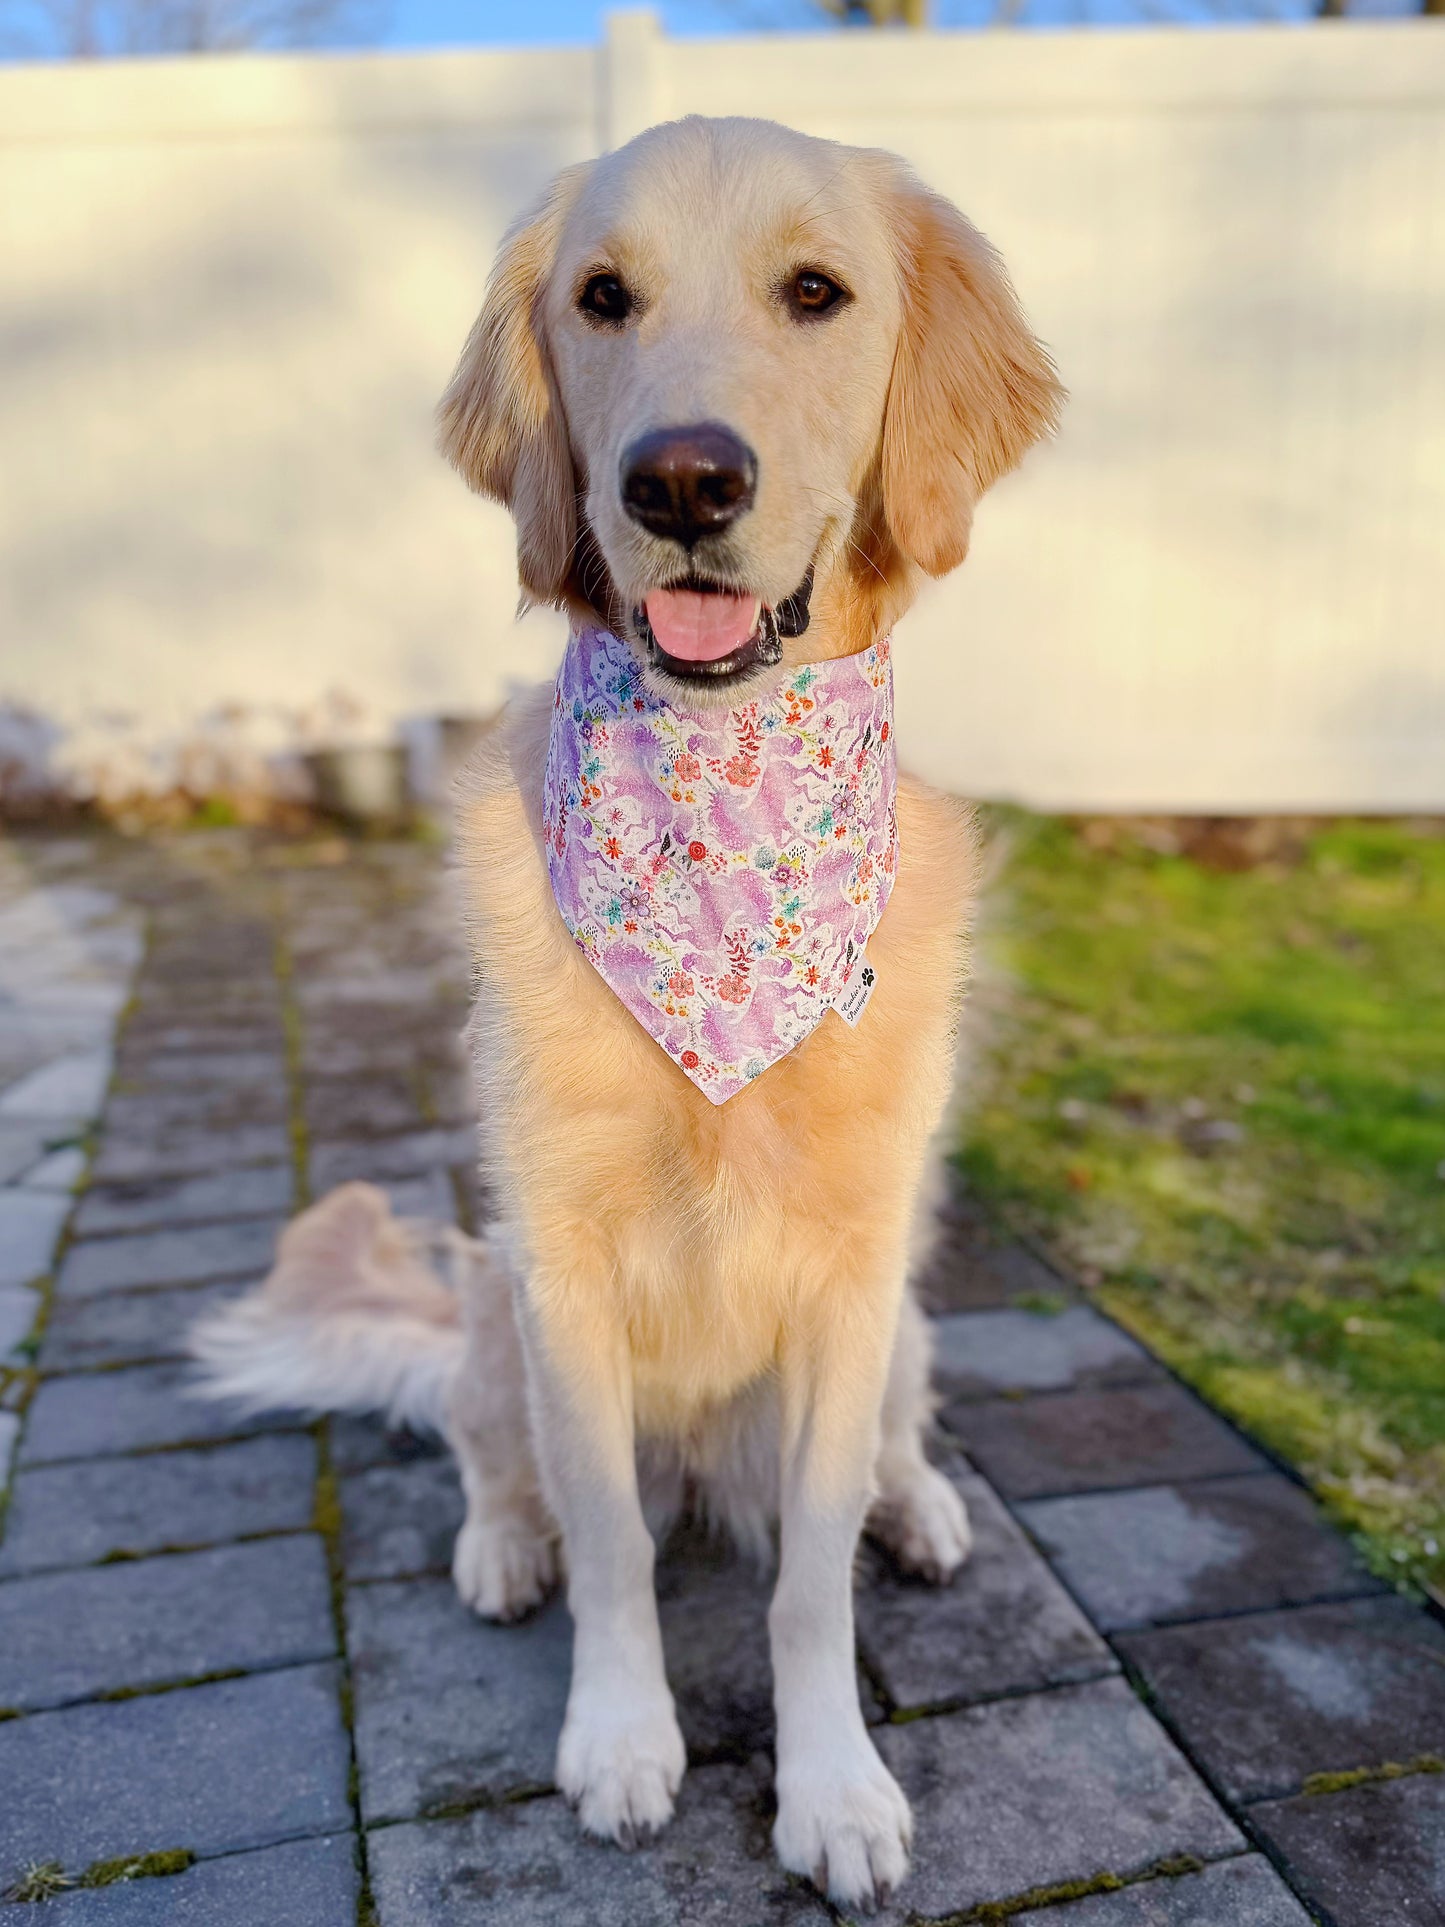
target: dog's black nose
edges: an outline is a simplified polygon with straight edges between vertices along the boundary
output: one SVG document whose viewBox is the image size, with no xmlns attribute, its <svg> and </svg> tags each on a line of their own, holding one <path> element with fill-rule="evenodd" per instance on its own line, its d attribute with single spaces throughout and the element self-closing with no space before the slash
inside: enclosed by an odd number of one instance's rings
<svg viewBox="0 0 1445 1927">
<path fill-rule="evenodd" d="M 658 429 L 643 435 L 624 452 L 620 485 L 628 516 L 652 533 L 675 540 L 690 551 L 705 536 L 721 533 L 753 504 L 758 466 L 753 452 L 732 430 L 716 422 Z"/>
</svg>

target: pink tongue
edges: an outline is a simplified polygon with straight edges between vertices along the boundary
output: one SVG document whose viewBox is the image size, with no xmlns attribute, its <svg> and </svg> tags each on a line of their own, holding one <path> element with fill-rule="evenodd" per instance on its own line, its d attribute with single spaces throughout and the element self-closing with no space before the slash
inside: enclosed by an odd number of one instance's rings
<svg viewBox="0 0 1445 1927">
<path fill-rule="evenodd" d="M 740 594 L 704 593 L 685 590 L 655 590 L 645 598 L 645 611 L 658 645 L 669 655 L 682 661 L 697 662 L 718 661 L 746 642 L 753 634 L 760 614 L 760 599 Z"/>
</svg>

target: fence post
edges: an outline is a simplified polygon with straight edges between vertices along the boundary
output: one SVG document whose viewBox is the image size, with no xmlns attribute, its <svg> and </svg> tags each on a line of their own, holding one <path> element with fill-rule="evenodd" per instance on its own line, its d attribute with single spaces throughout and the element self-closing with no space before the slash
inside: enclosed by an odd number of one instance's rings
<svg viewBox="0 0 1445 1927">
<path fill-rule="evenodd" d="M 649 8 L 610 12 L 606 17 L 603 43 L 599 51 L 598 130 L 600 149 L 604 152 L 619 146 L 667 114 L 663 36 L 657 16 Z"/>
</svg>

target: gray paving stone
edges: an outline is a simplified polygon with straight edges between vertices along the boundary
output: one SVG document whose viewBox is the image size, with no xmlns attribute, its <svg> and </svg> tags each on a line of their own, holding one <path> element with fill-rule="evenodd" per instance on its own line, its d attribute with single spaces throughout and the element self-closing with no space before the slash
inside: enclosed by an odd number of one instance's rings
<svg viewBox="0 0 1445 1927">
<path fill-rule="evenodd" d="M 81 1200 L 73 1222 L 76 1234 L 83 1237 L 138 1232 L 231 1219 L 285 1215 L 294 1203 L 294 1178 L 290 1164 L 276 1164 L 179 1179 L 158 1179 L 90 1188 Z"/>
<path fill-rule="evenodd" d="M 678 1719 L 691 1761 L 727 1756 L 741 1758 L 772 1747 L 774 1738 L 773 1692 L 766 1617 L 775 1575 L 697 1533 L 685 1531 L 675 1535 L 658 1562 L 656 1585 L 668 1677 L 674 1694 Z M 869 1704 L 862 1681 L 859 1694 Z"/>
<path fill-rule="evenodd" d="M 418 1176 L 434 1169 L 475 1164 L 477 1153 L 476 1128 L 470 1127 L 426 1130 L 392 1138 L 313 1144 L 308 1167 L 313 1187 L 318 1194 L 340 1183 L 357 1178 L 381 1184 L 391 1179 Z"/>
<path fill-rule="evenodd" d="M 221 922 L 209 921 L 163 930 L 146 959 L 146 982 L 178 976 L 189 984 L 199 977 L 241 977 L 248 983 L 267 983 L 276 968 L 276 933 L 270 924 L 254 919 Z"/>
<path fill-rule="evenodd" d="M 142 1555 L 225 1542 L 267 1533 L 296 1531 L 309 1524 L 314 1508 L 316 1445 L 310 1436 L 295 1433 L 265 1436 L 204 1450 L 183 1450 L 22 1470 L 16 1475 L 0 1549 L 0 1576 L 97 1563 L 115 1555 Z"/>
<path fill-rule="evenodd" d="M 961 1311 L 1031 1302 L 1057 1305 L 1076 1295 L 1071 1287 L 1037 1257 L 964 1199 L 948 1205 L 940 1215 L 936 1245 L 916 1276 L 916 1288 L 926 1308 L 936 1312 Z"/>
<path fill-rule="evenodd" d="M 432 1115 L 444 1122 L 458 1124 L 475 1124 L 477 1113 L 477 1098 L 470 1071 L 460 1064 L 433 1071 L 427 1080 L 427 1095 Z"/>
<path fill-rule="evenodd" d="M 45 1373 L 60 1373 L 185 1357 L 188 1330 L 199 1316 L 242 1294 L 257 1281 L 242 1279 L 197 1286 L 105 1293 L 90 1297 L 52 1298 L 38 1362 Z"/>
<path fill-rule="evenodd" d="M 11 1083 L 46 1064 L 52 1057 L 67 1051 L 103 1047 L 110 1042 L 115 1019 L 108 1010 L 62 1009 L 39 1010 L 28 1000 L 0 1004 L 0 1078 Z M 5 1160 L 0 1153 L 0 1167 Z"/>
<path fill-rule="evenodd" d="M 383 1136 L 425 1130 L 428 1122 L 421 1108 L 416 1077 L 405 1073 L 372 1072 L 363 1078 L 312 1077 L 303 1086 L 303 1103 L 308 1130 L 316 1140 L 326 1141 Z"/>
<path fill-rule="evenodd" d="M 914 1868 L 910 1880 L 880 1918 L 901 1924 L 912 1915 L 942 1916 L 1049 1884 L 1109 1870 L 1124 1875 L 1170 1855 L 1218 1857 L 1242 1846 L 1240 1834 L 1151 1715 L 1121 1680 L 1104 1680 L 879 1729 L 879 1747 L 914 1805 Z"/>
<path fill-rule="evenodd" d="M 297 1535 L 239 1545 L 6 1580 L 0 1584 L 0 1705 L 37 1711 L 124 1688 L 144 1687 L 226 1671 L 248 1671 L 327 1658 L 336 1650 L 323 1545 L 314 1535 Z"/>
<path fill-rule="evenodd" d="M 1154 1384 L 979 1402 L 956 1401 L 945 1408 L 944 1419 L 991 1482 L 1009 1498 L 1027 1498 L 1264 1470 L 1265 1462 L 1231 1429 L 1173 1381 Z"/>
<path fill-rule="evenodd" d="M 1392 1596 L 1126 1635 L 1119 1642 L 1197 1758 L 1232 1798 L 1255 1800 L 1291 1794 L 1311 1773 L 1338 1771 L 1438 1750 L 1445 1732 L 1445 1630 L 1409 1601 Z"/>
<path fill-rule="evenodd" d="M 550 1784 L 569 1680 L 571 1622 L 560 1600 L 518 1626 L 498 1626 L 483 1622 L 461 1605 L 448 1578 L 426 1578 L 353 1587 L 346 1601 L 363 1818 L 368 1822 L 415 1817 L 462 1802 Z"/>
<path fill-rule="evenodd" d="M 95 1890 L 66 1893 L 45 1904 L 38 1927 L 176 1927 L 355 1927 L 359 1881 L 353 1837 L 339 1834 L 196 1863 L 184 1873 L 159 1879 L 146 1878 Z M 0 1907 L 0 1920 L 7 1927 L 35 1927 L 35 1907 Z"/>
<path fill-rule="evenodd" d="M 417 1433 L 405 1428 L 387 1428 L 378 1418 L 339 1417 L 330 1420 L 329 1429 L 333 1465 L 339 1474 L 353 1474 L 378 1465 L 405 1465 L 449 1456 L 443 1441 L 435 1435 Z"/>
<path fill-rule="evenodd" d="M 45 1380 L 40 1386 L 28 1413 L 21 1454 L 23 1464 L 34 1464 L 146 1450 L 155 1447 L 199 1443 L 291 1428 L 299 1421 L 286 1413 L 244 1414 L 231 1404 L 195 1396 L 195 1370 L 181 1363 L 164 1363 Z"/>
<path fill-rule="evenodd" d="M 153 945 L 146 959 L 145 978 L 147 984 L 177 980 L 190 984 L 201 979 L 237 979 L 248 988 L 269 984 L 275 972 L 275 933 L 268 925 L 250 921 L 243 924 L 213 925 L 163 933 Z"/>
<path fill-rule="evenodd" d="M 117 1053 L 118 1073 L 124 1077 L 138 1071 L 143 1081 L 148 1067 L 164 1058 L 176 1061 L 217 1053 L 250 1052 L 284 1054 L 285 1040 L 279 1004 L 265 1008 L 238 1011 L 208 1020 L 203 1013 L 180 1014 L 155 1005 L 128 1017 Z"/>
<path fill-rule="evenodd" d="M 343 1560 L 347 1579 L 351 1582 L 449 1572 L 454 1542 L 466 1510 L 457 1467 L 449 1457 L 421 1458 L 402 1465 L 378 1465 L 342 1480 Z"/>
<path fill-rule="evenodd" d="M 178 1177 L 227 1171 L 234 1167 L 281 1162 L 289 1158 L 291 1147 L 289 1134 L 284 1124 L 251 1124 L 213 1130 L 179 1128 L 153 1138 L 122 1136 L 108 1130 L 91 1172 L 96 1182 Z"/>
<path fill-rule="evenodd" d="M 140 1287 L 203 1282 L 213 1278 L 263 1273 L 270 1268 L 282 1222 L 269 1217 L 74 1242 L 61 1264 L 56 1287 L 58 1296 L 81 1296 Z"/>
<path fill-rule="evenodd" d="M 1019 1919 L 1038 1922 L 1040 1927 L 1310 1927 L 1310 1917 L 1271 1867 L 1260 1855 L 1252 1854 L 1216 1863 L 1182 1877 L 1152 1879 L 1126 1889 L 1023 1914 Z"/>
<path fill-rule="evenodd" d="M 404 1012 L 412 1023 L 422 1020 L 439 991 L 444 992 L 447 973 L 434 967 L 405 965 L 389 968 L 378 959 L 367 959 L 355 949 L 338 972 L 309 972 L 299 975 L 295 993 L 304 1009 L 363 1010 L 369 1018 L 380 1013 L 384 1017 Z"/>
<path fill-rule="evenodd" d="M 0 1286 L 28 1284 L 50 1270 L 62 1229 L 72 1207 L 69 1196 L 13 1188 L 0 1189 Z"/>
<path fill-rule="evenodd" d="M 273 1047 L 176 1051 L 129 1051 L 122 1060 L 122 1080 L 126 1088 L 154 1095 L 189 1087 L 233 1089 L 251 1087 L 285 1088 L 287 1077 L 286 1062 L 279 1035 Z"/>
<path fill-rule="evenodd" d="M 458 1216 L 458 1200 L 448 1170 L 434 1170 L 423 1176 L 386 1180 L 380 1186 L 387 1196 L 393 1211 L 399 1217 L 417 1218 L 447 1224 L 456 1223 Z"/>
<path fill-rule="evenodd" d="M 1092 1494 L 1022 1504 L 1019 1515 L 1099 1625 L 1109 1631 L 1226 1613 L 1303 1604 L 1386 1591 L 1356 1560 L 1346 1540 L 1326 1523 L 1307 1494 L 1276 1473 Z"/>
<path fill-rule="evenodd" d="M 17 1180 L 40 1160 L 62 1132 L 51 1119 L 0 1118 L 0 1185 L 7 1185 Z M 81 1120 L 71 1120 L 71 1129 L 81 1128 Z"/>
<path fill-rule="evenodd" d="M 462 1193 L 460 1217 L 463 1227 L 479 1235 L 489 1221 L 496 1217 L 496 1198 L 483 1183 L 475 1160 L 468 1165 L 453 1167 L 453 1173 Z"/>
<path fill-rule="evenodd" d="M 137 1020 L 171 1024 L 189 1022 L 213 1029 L 221 1021 L 233 1018 L 241 1022 L 257 1022 L 280 1007 L 279 987 L 259 971 L 243 977 L 219 980 L 209 975 L 187 975 L 147 969 L 136 988 L 133 1023 Z"/>
<path fill-rule="evenodd" d="M 0 1285 L 0 1364 L 30 1335 L 39 1312 L 41 1300 L 38 1292 L 24 1285 Z"/>
<path fill-rule="evenodd" d="M 898 1707 L 957 1703 L 1096 1677 L 1117 1670 L 1117 1662 L 984 1481 L 955 1470 L 953 1476 L 969 1507 L 975 1549 L 948 1587 L 938 1588 L 898 1575 L 888 1558 L 873 1551 L 863 1562 L 855 1607 L 859 1638 L 871 1666 Z"/>
<path fill-rule="evenodd" d="M 20 986 L 16 1003 L 7 1006 L 6 1017 L 17 1018 L 26 1031 L 40 1030 L 52 1047 L 81 1050 L 103 1047 L 108 1041 L 113 1027 L 130 996 L 125 982 L 88 981 L 60 976 L 51 984 Z M 12 971 L 6 970 L 15 991 Z"/>
<path fill-rule="evenodd" d="M 191 1129 L 201 1132 L 217 1132 L 235 1127 L 282 1124 L 288 1115 L 289 1095 L 285 1082 L 268 1085 L 178 1087 L 140 1092 L 117 1091 L 106 1106 L 105 1125 L 106 1134 L 154 1142 Z"/>
<path fill-rule="evenodd" d="M 1282 1855 L 1291 1875 L 1312 1905 L 1322 1910 L 1336 1927 L 1405 1927 L 1406 1922 L 1437 1927 L 1445 1920 L 1445 1777 L 1421 1775 L 1392 1782 L 1363 1785 L 1343 1792 L 1262 1805 L 1252 1809 L 1251 1820 Z"/>
<path fill-rule="evenodd" d="M 85 1705 L 0 1723 L 0 1884 L 3 1889 L 26 1865 L 52 1860 L 81 1869 L 96 1859 L 186 1846 L 202 1856 L 226 1853 L 349 1828 L 347 1739 L 340 1715 L 337 1668 L 320 1664 L 117 1702 Z"/>
<path fill-rule="evenodd" d="M 1079 1387 L 1124 1384 L 1159 1376 L 1159 1368 L 1134 1340 L 1090 1308 L 1080 1305 L 1046 1313 L 1010 1308 L 943 1315 L 934 1322 L 934 1382 L 944 1395 L 985 1397 L 1021 1391 L 1053 1391 Z"/>
<path fill-rule="evenodd" d="M 770 1853 L 767 1778 L 737 1767 L 716 1766 L 689 1773 L 683 1784 L 674 1821 L 656 1842 L 628 1854 L 583 1838 L 575 1818 L 555 1797 L 479 1812 L 457 1820 L 389 1828 L 369 1836 L 369 1856 L 381 1927 L 600 1927 L 792 1927 L 792 1923 L 825 1923 L 831 1916 L 818 1898 L 783 1873 Z"/>
<path fill-rule="evenodd" d="M 88 1163 L 88 1153 L 81 1144 L 68 1144 L 48 1151 L 42 1159 L 24 1173 L 21 1182 L 24 1188 L 50 1192 L 73 1194 L 83 1181 Z"/>
<path fill-rule="evenodd" d="M 323 1022 L 318 1024 L 314 1015 L 304 1028 L 300 1052 L 303 1078 L 367 1078 L 380 1073 L 408 1072 L 423 1064 L 448 1062 L 459 1052 L 455 1038 L 424 1032 L 418 1034 L 391 1030 L 374 1035 L 358 1035 L 348 1027 L 339 1032 Z"/>
<path fill-rule="evenodd" d="M 0 1096 L 0 1117 L 93 1118 L 100 1113 L 112 1072 L 112 1058 L 109 1049 L 101 1048 L 59 1056 L 9 1087 Z"/>
</svg>

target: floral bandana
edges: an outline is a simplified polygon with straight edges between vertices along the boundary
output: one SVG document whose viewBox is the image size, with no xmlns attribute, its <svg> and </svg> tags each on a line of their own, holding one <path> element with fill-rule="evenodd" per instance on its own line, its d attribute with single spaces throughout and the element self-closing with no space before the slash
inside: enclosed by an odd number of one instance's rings
<svg viewBox="0 0 1445 1927">
<path fill-rule="evenodd" d="M 710 1100 L 723 1103 L 809 1035 L 852 983 L 842 1013 L 856 1023 L 873 978 L 857 965 L 892 891 L 898 847 L 890 644 L 886 638 L 860 654 L 801 668 L 775 696 L 737 707 L 685 710 L 651 692 L 627 643 L 603 629 L 572 634 L 558 675 L 546 765 L 543 821 L 552 893 L 571 935 L 614 993 Z"/>
</svg>

